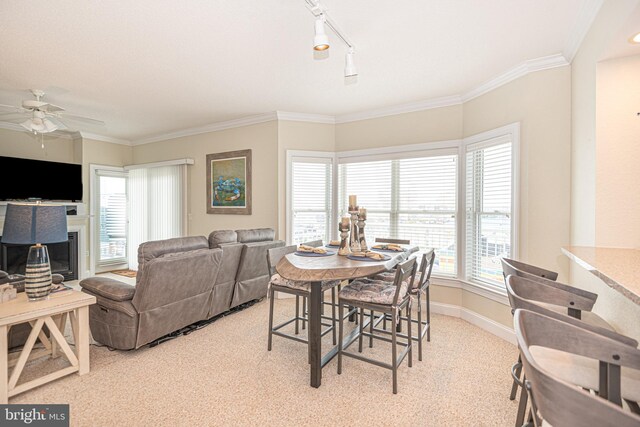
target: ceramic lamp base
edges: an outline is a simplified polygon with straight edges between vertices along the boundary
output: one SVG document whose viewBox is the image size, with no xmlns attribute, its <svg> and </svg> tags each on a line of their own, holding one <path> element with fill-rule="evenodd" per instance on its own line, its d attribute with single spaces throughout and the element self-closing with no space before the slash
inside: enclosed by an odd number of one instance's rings
<svg viewBox="0 0 640 427">
<path fill-rule="evenodd" d="M 47 247 L 43 245 L 35 245 L 30 247 L 26 263 L 25 278 L 25 293 L 30 301 L 38 301 L 48 298 L 51 288 L 52 278 L 49 257 Z"/>
</svg>

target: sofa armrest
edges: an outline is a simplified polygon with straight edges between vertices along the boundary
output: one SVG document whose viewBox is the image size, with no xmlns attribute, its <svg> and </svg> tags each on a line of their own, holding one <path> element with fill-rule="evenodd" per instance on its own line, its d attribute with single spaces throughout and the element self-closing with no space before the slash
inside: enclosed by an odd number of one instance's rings
<svg viewBox="0 0 640 427">
<path fill-rule="evenodd" d="M 135 287 L 126 283 L 114 279 L 103 277 L 93 277 L 82 280 L 79 284 L 82 288 L 96 295 L 115 301 L 127 301 L 132 299 L 135 293 Z"/>
</svg>

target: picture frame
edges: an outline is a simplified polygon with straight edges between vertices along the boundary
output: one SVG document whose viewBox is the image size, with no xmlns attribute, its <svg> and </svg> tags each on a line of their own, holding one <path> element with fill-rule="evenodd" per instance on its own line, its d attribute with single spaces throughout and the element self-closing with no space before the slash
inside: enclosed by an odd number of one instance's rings
<svg viewBox="0 0 640 427">
<path fill-rule="evenodd" d="M 209 154 L 206 157 L 206 170 L 207 214 L 223 214 L 250 215 L 252 207 L 251 202 L 252 187 L 251 183 L 252 171 L 252 149 Z"/>
</svg>

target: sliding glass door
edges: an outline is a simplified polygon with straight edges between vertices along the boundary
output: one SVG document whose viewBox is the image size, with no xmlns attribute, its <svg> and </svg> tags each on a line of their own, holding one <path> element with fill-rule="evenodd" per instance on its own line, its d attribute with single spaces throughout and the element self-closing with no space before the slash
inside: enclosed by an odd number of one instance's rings
<svg viewBox="0 0 640 427">
<path fill-rule="evenodd" d="M 98 210 L 97 214 L 98 242 L 98 255 L 96 262 L 98 267 L 111 266 L 115 264 L 122 264 L 127 262 L 128 231 L 127 220 L 128 215 L 127 204 L 127 175 L 123 172 L 99 170 L 97 174 L 97 188 Z"/>
</svg>

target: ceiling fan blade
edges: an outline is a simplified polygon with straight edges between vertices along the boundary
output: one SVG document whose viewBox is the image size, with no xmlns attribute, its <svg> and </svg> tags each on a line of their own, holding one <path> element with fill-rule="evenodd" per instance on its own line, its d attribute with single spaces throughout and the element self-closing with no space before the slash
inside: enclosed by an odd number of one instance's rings
<svg viewBox="0 0 640 427">
<path fill-rule="evenodd" d="M 56 105 L 52 104 L 46 104 L 44 107 L 44 109 L 48 112 L 60 112 L 65 111 L 65 109 Z"/>
<path fill-rule="evenodd" d="M 60 112 L 55 114 L 55 116 L 63 120 L 75 121 L 76 122 L 94 125 L 104 126 L 105 122 L 99 120 L 86 117 L 77 116 L 65 113 Z"/>
<path fill-rule="evenodd" d="M 0 104 L 0 110 L 3 110 L 9 112 L 19 113 L 28 112 L 29 110 L 22 108 L 23 107 L 8 105 L 4 104 Z"/>
<path fill-rule="evenodd" d="M 5 114 L 0 114 L 0 121 L 7 122 L 16 122 L 18 123 L 25 120 L 26 116 L 24 114 L 16 113 L 3 113 Z"/>
<path fill-rule="evenodd" d="M 51 116 L 43 120 L 47 120 L 54 124 L 57 128 L 57 130 L 68 130 L 68 126 L 65 125 L 62 121 L 55 117 L 51 117 Z"/>
</svg>

